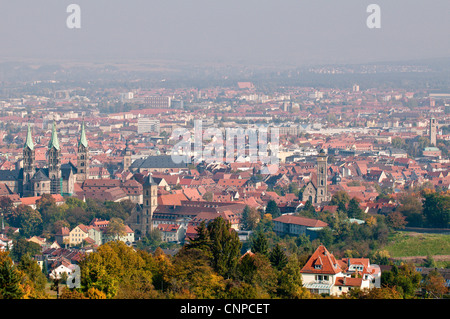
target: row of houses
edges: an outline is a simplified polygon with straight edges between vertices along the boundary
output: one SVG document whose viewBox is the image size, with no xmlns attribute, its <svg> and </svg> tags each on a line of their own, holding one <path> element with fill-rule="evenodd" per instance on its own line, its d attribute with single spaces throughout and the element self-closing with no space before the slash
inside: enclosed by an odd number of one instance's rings
<svg viewBox="0 0 450 319">
<path fill-rule="evenodd" d="M 86 245 L 99 246 L 109 241 L 116 240 L 122 241 L 128 244 L 132 244 L 135 240 L 133 230 L 128 225 L 124 225 L 124 235 L 113 235 L 107 232 L 108 226 L 110 222 L 96 218 L 88 225 L 80 224 L 70 230 L 66 227 L 61 227 L 55 235 L 55 239 L 58 244 L 62 246 L 81 246 Z"/>
</svg>

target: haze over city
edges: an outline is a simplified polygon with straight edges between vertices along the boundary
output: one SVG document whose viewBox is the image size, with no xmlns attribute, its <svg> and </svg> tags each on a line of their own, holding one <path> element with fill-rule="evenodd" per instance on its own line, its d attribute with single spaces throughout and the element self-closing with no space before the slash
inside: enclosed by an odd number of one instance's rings
<svg viewBox="0 0 450 319">
<path fill-rule="evenodd" d="M 450 3 L 445 0 L 425 1 L 421 0 L 377 1 L 381 9 L 381 29 L 369 29 L 366 25 L 367 14 L 366 7 L 373 2 L 356 0 L 336 1 L 327 0 L 315 1 L 286 0 L 282 1 L 264 0 L 245 0 L 211 1 L 203 0 L 133 1 L 109 0 L 93 1 L 81 0 L 74 2 L 81 7 L 81 29 L 70 29 L 66 28 L 66 7 L 74 1 L 3 1 L 0 6 L 0 38 L 2 43 L 0 59 L 29 59 L 49 62 L 62 60 L 105 61 L 127 62 L 134 59 L 143 60 L 175 60 L 188 62 L 258 64 L 298 66 L 310 64 L 357 63 L 450 57 L 450 21 L 448 17 Z"/>
</svg>

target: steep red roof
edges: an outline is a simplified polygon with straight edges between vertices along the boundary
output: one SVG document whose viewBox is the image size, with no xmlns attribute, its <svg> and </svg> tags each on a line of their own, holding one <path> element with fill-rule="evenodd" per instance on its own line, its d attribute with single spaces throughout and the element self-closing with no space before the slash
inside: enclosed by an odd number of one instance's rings
<svg viewBox="0 0 450 319">
<path fill-rule="evenodd" d="M 329 274 L 336 274 L 342 272 L 342 270 L 334 256 L 321 244 L 312 255 L 307 262 L 303 268 L 302 267 L 301 273 L 308 273 Z"/>
</svg>

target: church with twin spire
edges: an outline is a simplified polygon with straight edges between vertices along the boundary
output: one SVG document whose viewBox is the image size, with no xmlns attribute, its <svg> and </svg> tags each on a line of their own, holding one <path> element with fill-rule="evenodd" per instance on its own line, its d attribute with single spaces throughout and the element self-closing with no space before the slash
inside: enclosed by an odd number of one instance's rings
<svg viewBox="0 0 450 319">
<path fill-rule="evenodd" d="M 78 141 L 77 156 L 77 163 L 75 166 L 71 161 L 62 165 L 61 154 L 61 147 L 59 143 L 55 121 L 53 124 L 51 136 L 47 151 L 47 166 L 40 168 L 36 167 L 34 143 L 30 126 L 28 126 L 27 136 L 23 149 L 23 166 L 19 171 L 17 177 L 17 187 L 20 197 L 40 196 L 44 194 L 51 194 L 72 195 L 74 192 L 74 186 L 76 182 L 82 182 L 88 178 L 89 174 L 89 151 L 88 142 L 86 136 L 84 122 L 82 123 L 80 137 Z"/>
</svg>

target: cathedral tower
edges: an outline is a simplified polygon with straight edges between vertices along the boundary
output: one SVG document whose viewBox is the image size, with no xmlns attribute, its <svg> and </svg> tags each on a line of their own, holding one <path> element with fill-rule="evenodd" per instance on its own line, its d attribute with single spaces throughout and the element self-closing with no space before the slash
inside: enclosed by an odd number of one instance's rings
<svg viewBox="0 0 450 319">
<path fill-rule="evenodd" d="M 62 191 L 61 163 L 61 151 L 57 135 L 56 126 L 55 122 L 53 122 L 52 133 L 48 148 L 47 154 L 48 158 L 48 176 L 50 179 L 50 194 L 60 194 Z"/>
<path fill-rule="evenodd" d="M 321 150 L 317 158 L 317 185 L 316 202 L 319 203 L 323 202 L 328 200 L 327 187 L 327 156 L 323 150 Z"/>
<path fill-rule="evenodd" d="M 27 137 L 23 149 L 23 173 L 22 188 L 22 192 L 23 196 L 33 196 L 33 189 L 32 184 L 30 181 L 33 177 L 35 173 L 35 154 L 34 145 L 30 125 L 28 125 Z"/>
<path fill-rule="evenodd" d="M 86 137 L 84 121 L 83 122 L 81 127 L 81 131 L 80 138 L 78 143 L 77 160 L 77 182 L 82 182 L 87 179 L 89 178 L 89 151 L 88 142 Z"/>
</svg>

